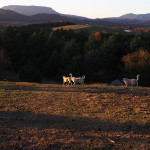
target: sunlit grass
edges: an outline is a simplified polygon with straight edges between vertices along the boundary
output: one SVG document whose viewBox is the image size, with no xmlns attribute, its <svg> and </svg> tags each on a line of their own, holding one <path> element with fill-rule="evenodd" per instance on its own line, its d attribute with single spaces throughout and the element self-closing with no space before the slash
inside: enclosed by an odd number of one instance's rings
<svg viewBox="0 0 150 150">
<path fill-rule="evenodd" d="M 4 82 L 0 81 L 0 136 L 1 134 L 0 145 L 0 149 L 16 149 L 20 148 L 31 149 L 113 149 L 141 149 L 148 150 L 150 145 L 150 88 L 146 87 L 140 87 L 137 89 L 127 89 L 123 86 L 119 86 L 117 87 L 104 84 L 74 85 L 42 84 L 18 82 Z"/>
<path fill-rule="evenodd" d="M 54 31 L 58 29 L 68 30 L 72 29 L 72 30 L 85 28 L 92 27 L 89 25 L 68 25 L 68 26 L 54 27 L 53 29 Z"/>
<path fill-rule="evenodd" d="M 92 25 L 70 25 L 66 26 L 56 27 L 52 28 L 54 31 L 58 29 L 61 30 L 59 29 L 67 30 L 71 30 L 69 29 L 74 30 L 76 31 L 74 32 L 78 32 L 82 30 L 84 31 L 91 32 L 95 31 L 100 32 L 107 33 L 122 32 L 121 30 L 111 28 L 111 27 L 96 26 Z"/>
</svg>

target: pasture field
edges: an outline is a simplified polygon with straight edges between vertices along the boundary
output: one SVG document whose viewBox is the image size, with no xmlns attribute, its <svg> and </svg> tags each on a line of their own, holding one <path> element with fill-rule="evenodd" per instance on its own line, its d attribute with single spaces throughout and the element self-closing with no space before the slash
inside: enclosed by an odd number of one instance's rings
<svg viewBox="0 0 150 150">
<path fill-rule="evenodd" d="M 107 33 L 122 32 L 121 30 L 116 29 L 112 29 L 112 27 L 97 26 L 91 25 L 67 25 L 69 26 L 54 27 L 53 29 L 54 31 L 58 29 L 69 30 L 71 29 L 75 31 L 76 32 L 80 32 L 81 30 L 89 32 L 93 32 L 94 31 L 98 32 L 99 31 L 100 32 Z"/>
<path fill-rule="evenodd" d="M 116 150 L 146 150 L 150 149 L 150 88 L 144 87 L 140 87 L 137 89 L 127 89 L 123 86 L 117 87 L 103 84 L 75 85 L 43 84 L 32 83 L 14 82 L 0 81 L 0 150 L 8 150 L 19 149 L 28 150 L 32 149 L 39 150 L 59 149 L 64 150 L 96 150 L 100 149 L 105 150 L 109 149 Z"/>
<path fill-rule="evenodd" d="M 74 30 L 86 28 L 89 28 L 91 26 L 87 25 L 70 25 L 66 26 L 56 27 L 52 28 L 54 31 L 58 29 L 69 30 L 71 29 Z"/>
</svg>

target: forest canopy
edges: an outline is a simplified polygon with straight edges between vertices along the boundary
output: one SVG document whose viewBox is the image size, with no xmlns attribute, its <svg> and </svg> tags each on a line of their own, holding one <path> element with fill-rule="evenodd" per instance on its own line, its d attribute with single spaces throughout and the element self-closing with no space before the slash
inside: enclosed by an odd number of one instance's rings
<svg viewBox="0 0 150 150">
<path fill-rule="evenodd" d="M 63 75 L 68 76 L 70 72 L 75 76 L 80 76 L 84 74 L 86 77 L 86 83 L 100 82 L 104 82 L 108 83 L 113 80 L 117 78 L 124 77 L 135 78 L 137 74 L 141 74 L 140 84 L 142 85 L 149 86 L 150 84 L 149 78 L 150 72 L 150 33 L 143 33 L 137 35 L 133 33 L 104 33 L 96 31 L 94 32 L 88 32 L 84 30 L 80 30 L 79 32 L 74 32 L 74 30 L 64 30 L 62 29 L 54 31 L 49 27 L 47 26 L 41 27 L 43 26 L 31 25 L 33 26 L 10 27 L 0 31 L 0 53 L 6 54 L 10 61 L 13 69 L 14 70 L 19 73 L 20 78 L 22 81 L 37 82 L 41 81 L 43 77 L 50 80 L 54 80 L 61 81 Z M 0 62 L 1 64 L 3 59 L 2 54 L 0 58 Z"/>
</svg>

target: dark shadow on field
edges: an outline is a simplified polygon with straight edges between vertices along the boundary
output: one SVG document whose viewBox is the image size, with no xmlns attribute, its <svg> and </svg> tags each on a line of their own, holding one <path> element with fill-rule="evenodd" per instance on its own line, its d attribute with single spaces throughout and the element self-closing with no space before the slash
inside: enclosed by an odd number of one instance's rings
<svg viewBox="0 0 150 150">
<path fill-rule="evenodd" d="M 11 90 L 18 90 L 34 92 L 35 91 L 58 92 L 62 92 L 69 93 L 67 92 L 82 93 L 108 93 L 125 94 L 132 94 L 137 96 L 142 94 L 142 95 L 146 96 L 149 95 L 150 89 L 135 89 L 137 88 L 132 89 L 130 88 L 126 89 L 126 88 L 122 86 L 122 88 L 115 86 L 117 87 L 110 86 L 106 87 L 100 86 L 102 87 L 88 87 L 80 85 L 57 85 L 43 86 L 45 85 L 40 86 L 36 86 L 36 84 L 34 85 L 8 85 L 0 86 L 0 89 Z"/>
<path fill-rule="evenodd" d="M 130 132 L 137 133 L 146 134 L 150 133 L 150 123 L 148 123 L 144 125 L 140 125 L 134 122 L 120 123 L 116 123 L 105 120 L 101 120 L 97 118 L 93 119 L 93 118 L 80 117 L 60 116 L 53 115 L 49 114 L 35 114 L 31 112 L 10 111 L 9 111 L 0 111 L 0 126 L 5 126 L 14 127 L 18 129 L 21 129 L 25 127 L 33 128 L 46 129 L 66 129 L 73 130 L 81 132 L 96 131 L 96 132 L 100 131 L 109 132 L 123 132 L 127 133 Z"/>
</svg>

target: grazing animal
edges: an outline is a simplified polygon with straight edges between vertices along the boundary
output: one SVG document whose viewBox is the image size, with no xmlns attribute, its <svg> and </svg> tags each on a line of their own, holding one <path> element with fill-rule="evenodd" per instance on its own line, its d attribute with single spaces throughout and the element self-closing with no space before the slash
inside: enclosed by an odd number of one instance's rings
<svg viewBox="0 0 150 150">
<path fill-rule="evenodd" d="M 73 77 L 71 73 L 69 74 L 71 77 L 71 82 L 72 80 L 73 84 L 77 84 L 78 83 L 84 85 L 84 83 L 85 75 L 84 75 L 81 77 Z"/>
<path fill-rule="evenodd" d="M 123 78 L 123 80 L 122 80 L 125 84 L 126 88 L 129 86 L 134 86 L 138 87 L 139 76 L 141 75 L 137 75 L 137 79 L 133 79 Z"/>
<path fill-rule="evenodd" d="M 85 75 L 84 74 L 81 78 L 80 76 L 79 82 L 81 85 L 85 85 L 84 84 Z"/>
<path fill-rule="evenodd" d="M 71 84 L 71 78 L 69 77 L 63 76 L 63 85 L 67 84 Z"/>
</svg>

